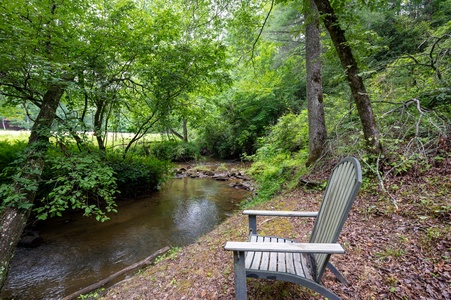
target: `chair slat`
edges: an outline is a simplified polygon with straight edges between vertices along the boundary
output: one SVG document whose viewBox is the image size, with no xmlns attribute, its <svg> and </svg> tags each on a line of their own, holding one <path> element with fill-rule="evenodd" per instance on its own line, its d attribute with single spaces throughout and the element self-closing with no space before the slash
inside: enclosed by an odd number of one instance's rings
<svg viewBox="0 0 451 300">
<path fill-rule="evenodd" d="M 285 253 L 282 252 L 277 254 L 278 258 L 277 265 L 277 271 L 280 272 L 286 272 L 286 260 Z M 287 241 L 284 239 L 280 238 L 276 241 L 279 243 L 284 243 Z"/>
<path fill-rule="evenodd" d="M 269 258 L 270 256 L 269 266 L 269 270 L 273 271 L 277 271 L 278 254 L 275 252 L 271 252 Z M 271 237 L 270 240 L 271 243 L 277 243 L 277 238 L 275 238 Z"/>
</svg>

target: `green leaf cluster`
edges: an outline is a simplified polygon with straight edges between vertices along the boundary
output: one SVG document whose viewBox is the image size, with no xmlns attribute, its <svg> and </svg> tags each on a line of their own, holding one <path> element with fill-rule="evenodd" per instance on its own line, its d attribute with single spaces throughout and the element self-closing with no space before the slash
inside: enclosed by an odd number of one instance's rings
<svg viewBox="0 0 451 300">
<path fill-rule="evenodd" d="M 185 142 L 181 141 L 161 141 L 163 142 L 151 143 L 148 149 L 148 153 L 153 156 L 160 160 L 164 161 L 179 162 L 192 160 L 196 160 L 199 156 L 200 151 L 198 146 L 194 143 Z"/>
<path fill-rule="evenodd" d="M 260 146 L 255 155 L 247 158 L 253 159 L 253 164 L 250 170 L 250 174 L 254 177 L 258 185 L 258 193 L 257 198 L 253 201 L 261 201 L 266 200 L 273 196 L 283 188 L 289 188 L 297 184 L 297 179 L 305 170 L 303 161 L 308 157 L 308 129 L 306 119 L 307 112 L 303 111 L 300 115 L 288 114 L 280 118 L 278 123 L 272 127 L 268 135 L 259 141 Z"/>
<path fill-rule="evenodd" d="M 62 155 L 48 155 L 46 160 L 48 172 L 52 174 L 52 178 L 43 181 L 43 190 L 48 191 L 40 200 L 42 204 L 35 209 L 38 219 L 45 219 L 49 217 L 61 216 L 64 211 L 68 209 L 78 210 L 82 211 L 84 216 L 95 216 L 98 221 L 105 221 L 109 219 L 107 213 L 116 211 L 115 197 L 118 191 L 113 169 L 104 162 L 99 155 L 86 153 L 74 153 L 69 157 Z"/>
<path fill-rule="evenodd" d="M 108 155 L 108 166 L 114 171 L 114 175 L 118 189 L 121 193 L 121 198 L 134 197 L 157 190 L 168 178 L 168 176 L 171 165 L 168 161 L 158 159 L 153 156 L 131 155 L 124 160 L 120 154 L 120 153 Z"/>
<path fill-rule="evenodd" d="M 120 197 L 134 197 L 140 194 L 156 190 L 167 180 L 171 164 L 166 161 L 155 158 L 155 156 L 133 155 L 124 160 L 121 151 L 115 151 L 106 157 L 101 153 L 90 148 L 81 152 L 72 144 L 62 144 L 60 139 L 60 148 L 52 146 L 47 152 L 45 159 L 45 166 L 42 176 L 42 180 L 39 184 L 31 176 L 23 177 L 26 170 L 28 175 L 32 175 L 32 170 L 27 171 L 30 167 L 22 167 L 21 160 L 25 146 L 25 142 L 0 142 L 0 165 L 4 166 L 0 178 L 0 193 L 2 201 L 0 205 L 0 210 L 7 206 L 11 206 L 26 210 L 33 207 L 37 218 L 42 219 L 62 215 L 65 211 L 74 210 L 88 216 L 92 216 L 101 221 L 108 220 L 108 213 L 116 212 L 116 202 Z M 32 204 L 25 201 L 27 192 L 35 192 L 37 200 Z M 14 191 L 13 181 L 23 184 L 26 188 L 21 194 Z"/>
</svg>

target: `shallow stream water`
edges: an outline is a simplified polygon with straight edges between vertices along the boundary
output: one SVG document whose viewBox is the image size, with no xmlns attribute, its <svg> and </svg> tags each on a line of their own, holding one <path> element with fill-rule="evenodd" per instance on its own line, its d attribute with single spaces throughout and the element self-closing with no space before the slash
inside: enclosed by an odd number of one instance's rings
<svg viewBox="0 0 451 300">
<path fill-rule="evenodd" d="M 18 248 L 13 261 L 5 287 L 0 295 L 0 299 L 60 299 L 84 287 L 91 285 L 128 266 L 149 256 L 156 251 L 166 246 L 182 246 L 192 243 L 199 237 L 210 231 L 236 209 L 238 204 L 247 197 L 248 191 L 232 189 L 227 182 L 220 182 L 206 178 L 200 179 L 183 178 L 170 180 L 160 191 L 150 197 L 133 201 L 119 207 L 119 213 L 112 216 L 110 221 L 101 224 L 92 219 L 80 217 L 64 219 L 56 219 L 38 226 L 40 236 L 44 239 L 44 243 L 36 248 Z"/>
</svg>

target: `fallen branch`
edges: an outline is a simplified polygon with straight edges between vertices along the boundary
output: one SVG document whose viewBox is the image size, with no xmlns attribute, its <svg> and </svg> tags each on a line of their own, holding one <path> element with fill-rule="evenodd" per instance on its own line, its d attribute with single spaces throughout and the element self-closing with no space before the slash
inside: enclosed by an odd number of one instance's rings
<svg viewBox="0 0 451 300">
<path fill-rule="evenodd" d="M 63 298 L 63 300 L 70 300 L 74 299 L 83 294 L 86 294 L 107 284 L 119 276 L 134 269 L 145 266 L 151 264 L 152 260 L 158 256 L 168 251 L 171 247 L 164 247 L 154 253 L 150 256 L 140 261 L 121 270 L 100 281 L 71 294 Z"/>
<path fill-rule="evenodd" d="M 309 188 L 318 188 L 323 186 L 325 184 L 322 182 L 318 182 L 310 181 L 303 179 L 299 179 L 298 186 L 301 186 Z"/>
</svg>

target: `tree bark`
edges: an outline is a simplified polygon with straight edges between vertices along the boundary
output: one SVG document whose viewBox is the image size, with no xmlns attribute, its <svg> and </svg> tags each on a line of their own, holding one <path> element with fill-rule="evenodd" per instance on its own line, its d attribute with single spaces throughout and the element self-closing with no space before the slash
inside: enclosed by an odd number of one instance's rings
<svg viewBox="0 0 451 300">
<path fill-rule="evenodd" d="M 186 117 L 183 117 L 183 140 L 184 142 L 188 142 L 188 129 L 187 122 L 188 122 Z"/>
<path fill-rule="evenodd" d="M 327 136 L 325 120 L 322 85 L 322 66 L 320 58 L 321 53 L 320 40 L 319 19 L 318 10 L 313 0 L 304 0 L 304 16 L 306 24 L 305 36 L 306 38 L 306 65 L 308 112 L 309 136 L 309 157 L 306 164 L 308 166 L 317 161 L 323 152 Z"/>
<path fill-rule="evenodd" d="M 104 140 L 102 127 L 104 115 L 106 108 L 106 102 L 101 100 L 97 100 L 99 101 L 96 101 L 96 111 L 94 115 L 94 135 L 96 138 L 98 145 L 100 153 L 101 152 L 105 153 L 106 151 L 105 142 Z"/>
<path fill-rule="evenodd" d="M 5 208 L 0 214 L 0 291 L 3 286 L 9 269 L 9 266 L 22 233 L 25 227 L 32 208 L 36 192 L 44 166 L 44 156 L 47 150 L 51 133 L 51 126 L 55 117 L 57 108 L 64 91 L 63 85 L 51 85 L 44 96 L 41 108 L 38 116 L 32 128 L 25 155 L 21 168 L 21 176 L 13 182 L 14 189 L 13 190 L 14 197 L 20 197 L 20 203 L 15 202 Z M 18 204 L 22 204 L 22 208 L 18 207 Z"/>
<path fill-rule="evenodd" d="M 322 16 L 323 22 L 332 40 L 346 74 L 348 83 L 350 87 L 353 98 L 357 108 L 363 129 L 364 136 L 369 152 L 378 153 L 382 151 L 382 146 L 380 142 L 379 134 L 371 105 L 371 102 L 362 79 L 359 74 L 359 69 L 350 47 L 346 39 L 344 30 L 341 29 L 338 18 L 330 4 L 329 0 L 314 0 L 318 9 Z"/>
<path fill-rule="evenodd" d="M 182 126 L 183 134 L 181 134 L 172 128 L 169 129 L 171 132 L 173 134 L 178 138 L 184 142 L 188 142 L 188 134 L 187 119 L 188 118 L 184 117 Z"/>
</svg>

